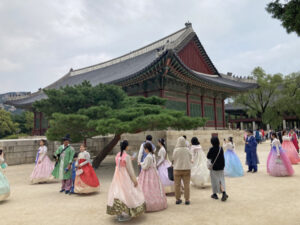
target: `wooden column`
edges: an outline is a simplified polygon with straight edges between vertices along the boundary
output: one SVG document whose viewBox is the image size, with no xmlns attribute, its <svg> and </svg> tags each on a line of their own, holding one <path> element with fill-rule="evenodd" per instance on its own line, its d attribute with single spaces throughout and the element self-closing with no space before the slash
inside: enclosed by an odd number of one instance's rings
<svg viewBox="0 0 300 225">
<path fill-rule="evenodd" d="M 36 121 L 36 111 L 34 111 L 34 125 L 32 131 L 32 135 L 35 135 Z"/>
<path fill-rule="evenodd" d="M 160 89 L 160 97 L 163 98 L 164 98 L 164 89 Z"/>
<path fill-rule="evenodd" d="M 40 112 L 40 120 L 39 133 L 40 137 L 42 134 L 42 115 L 43 117 L 42 112 Z"/>
<path fill-rule="evenodd" d="M 206 116 L 204 114 L 204 97 L 202 94 L 201 99 L 201 111 L 202 117 Z"/>
<path fill-rule="evenodd" d="M 188 116 L 190 116 L 190 104 L 189 93 L 186 93 L 186 105 L 187 109 L 186 107 L 187 115 Z"/>
<path fill-rule="evenodd" d="M 217 127 L 217 120 L 216 107 L 216 98 L 213 99 L 214 114 L 214 123 L 216 129 Z"/>
<path fill-rule="evenodd" d="M 223 125 L 224 129 L 226 127 L 225 124 L 226 126 L 225 121 L 225 110 L 224 103 L 225 99 L 222 99 L 222 111 Z"/>
</svg>

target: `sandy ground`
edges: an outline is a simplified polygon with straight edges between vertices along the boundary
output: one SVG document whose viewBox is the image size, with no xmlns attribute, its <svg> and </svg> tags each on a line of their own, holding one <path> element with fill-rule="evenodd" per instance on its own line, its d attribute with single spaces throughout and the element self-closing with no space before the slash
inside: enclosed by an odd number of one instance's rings
<svg viewBox="0 0 300 225">
<path fill-rule="evenodd" d="M 179 205 L 175 205 L 175 201 L 174 197 L 168 197 L 168 207 L 165 211 L 145 214 L 124 224 L 154 224 L 158 225 L 163 224 L 199 224 L 204 225 L 209 224 L 248 225 L 253 224 L 258 225 L 262 224 L 283 225 L 300 225 L 300 165 L 294 166 L 295 174 L 293 177 L 272 177 L 267 175 L 266 170 L 266 160 L 269 149 L 269 143 L 265 143 L 258 146 L 259 157 L 261 162 L 258 174 L 252 174 L 246 173 L 244 177 L 238 178 L 226 178 L 227 191 L 229 195 L 228 201 L 224 203 L 219 200 L 210 199 L 211 191 L 210 187 L 203 189 L 191 188 L 191 206 Z M 51 225 L 62 224 L 83 225 L 118 224 L 113 216 L 106 215 L 106 210 L 107 194 L 114 170 L 113 157 L 109 157 L 97 171 L 101 184 L 101 191 L 97 194 L 80 196 L 76 195 L 71 196 L 59 193 L 60 183 L 29 185 L 28 177 L 33 169 L 33 164 L 15 166 L 11 166 L 7 169 L 6 173 L 11 185 L 11 195 L 8 200 L 0 203 L 0 225 Z M 237 151 L 243 163 L 245 156 L 242 148 Z"/>
</svg>

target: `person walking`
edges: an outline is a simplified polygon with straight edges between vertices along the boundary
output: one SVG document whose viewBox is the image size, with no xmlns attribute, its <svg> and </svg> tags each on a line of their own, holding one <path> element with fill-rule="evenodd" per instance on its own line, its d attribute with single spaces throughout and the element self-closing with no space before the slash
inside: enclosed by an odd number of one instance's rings
<svg viewBox="0 0 300 225">
<path fill-rule="evenodd" d="M 181 196 L 181 181 L 183 181 L 184 187 L 184 192 L 185 204 L 188 205 L 190 204 L 190 180 L 191 176 L 192 158 L 192 154 L 188 148 L 186 144 L 186 139 L 183 137 L 179 137 L 177 141 L 177 143 L 173 152 L 173 162 L 174 174 L 175 192 L 176 204 L 180 204 L 182 203 Z"/>
<path fill-rule="evenodd" d="M 207 155 L 208 160 L 210 160 L 210 172 L 212 188 L 213 195 L 212 193 L 211 198 L 216 199 L 218 199 L 218 193 L 222 193 L 222 196 L 221 200 L 225 202 L 228 198 L 228 196 L 226 192 L 225 180 L 224 173 L 225 164 L 224 153 L 219 141 L 218 137 L 214 136 L 211 138 L 211 142 L 212 146 L 209 151 Z"/>
</svg>

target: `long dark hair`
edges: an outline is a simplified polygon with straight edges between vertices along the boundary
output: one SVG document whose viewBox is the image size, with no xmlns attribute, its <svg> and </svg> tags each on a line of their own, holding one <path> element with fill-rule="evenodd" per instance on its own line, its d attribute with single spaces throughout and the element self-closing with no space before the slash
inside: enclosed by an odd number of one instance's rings
<svg viewBox="0 0 300 225">
<path fill-rule="evenodd" d="M 120 143 L 120 148 L 121 152 L 120 156 L 122 156 L 123 152 L 127 147 L 129 144 L 127 140 L 125 140 Z"/>
<path fill-rule="evenodd" d="M 219 138 L 215 136 L 214 135 L 211 139 L 211 143 L 213 147 L 219 148 L 220 144 Z"/>
<path fill-rule="evenodd" d="M 233 137 L 229 137 L 228 139 L 233 145 Z"/>
<path fill-rule="evenodd" d="M 166 151 L 167 149 L 166 150 L 165 140 L 163 138 L 159 139 L 158 141 L 165 149 Z"/>
<path fill-rule="evenodd" d="M 152 145 L 148 142 L 144 144 L 144 149 L 148 149 L 149 152 L 153 154 L 153 150 Z"/>
<path fill-rule="evenodd" d="M 287 132 L 288 131 L 284 129 L 282 132 L 282 135 L 285 135 Z"/>
</svg>

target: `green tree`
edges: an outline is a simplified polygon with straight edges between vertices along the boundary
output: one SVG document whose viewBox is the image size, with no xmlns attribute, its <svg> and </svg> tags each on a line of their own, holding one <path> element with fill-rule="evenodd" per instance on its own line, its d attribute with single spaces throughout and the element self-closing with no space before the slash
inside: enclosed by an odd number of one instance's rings
<svg viewBox="0 0 300 225">
<path fill-rule="evenodd" d="M 13 122 L 11 117 L 11 113 L 4 110 L 5 109 L 0 109 L 0 138 L 2 138 L 9 135 L 13 134 L 17 129 L 17 124 Z"/>
<path fill-rule="evenodd" d="M 28 111 L 24 111 L 20 114 L 18 114 L 12 115 L 12 121 L 18 125 L 17 133 L 30 134 L 32 130 L 33 126 L 33 122 L 34 116 L 32 112 Z"/>
<path fill-rule="evenodd" d="M 287 33 L 296 32 L 299 37 L 300 35 L 300 0 L 286 0 L 285 3 L 281 3 L 281 1 L 280 0 L 276 0 L 274 1 L 269 3 L 266 8 L 267 12 L 271 14 L 273 18 L 279 19 L 282 23 L 282 26 L 286 29 Z"/>
<path fill-rule="evenodd" d="M 250 117 L 254 117 L 261 118 L 264 124 L 270 123 L 271 125 L 278 126 L 279 121 L 282 122 L 282 115 L 276 106 L 276 102 L 280 93 L 279 86 L 283 82 L 283 78 L 281 74 L 277 74 L 273 75 L 267 74 L 265 72 L 262 68 L 258 67 L 252 71 L 252 76 L 257 82 L 258 88 L 254 89 L 250 91 L 239 95 L 234 98 L 234 102 L 243 106 L 247 107 L 247 113 Z M 273 110 L 276 109 L 276 111 Z"/>
<path fill-rule="evenodd" d="M 102 135 L 113 134 L 114 136 L 110 143 L 100 151 L 93 162 L 93 167 L 98 167 L 105 157 L 109 154 L 120 139 L 122 134 L 127 133 L 136 133 L 148 130 L 157 130 L 169 128 L 180 129 L 191 129 L 203 126 L 205 123 L 205 119 L 188 117 L 182 112 L 167 109 L 164 107 L 166 100 L 156 97 L 151 97 L 147 98 L 141 97 L 128 97 L 124 91 L 118 86 L 100 84 L 93 87 L 87 81 L 79 85 L 71 87 L 67 87 L 57 90 L 44 90 L 48 98 L 40 101 L 34 104 L 35 109 L 45 113 L 50 120 L 50 127 L 46 133 L 48 140 L 58 140 L 67 133 L 70 133 L 73 141 L 77 142 L 96 135 Z"/>
</svg>

